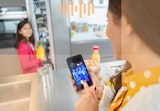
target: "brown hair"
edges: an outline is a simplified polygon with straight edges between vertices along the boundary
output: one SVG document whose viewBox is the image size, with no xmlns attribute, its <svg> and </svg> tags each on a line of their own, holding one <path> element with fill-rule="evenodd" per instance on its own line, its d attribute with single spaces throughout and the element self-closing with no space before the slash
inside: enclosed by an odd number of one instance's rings
<svg viewBox="0 0 160 111">
<path fill-rule="evenodd" d="M 127 70 L 131 68 L 131 64 L 128 62 L 127 61 L 124 65 L 124 66 L 121 71 L 120 71 L 115 75 L 110 78 L 110 81 L 112 84 L 116 93 L 118 92 L 122 85 L 122 80 L 121 82 L 122 78 L 122 73 L 127 71 Z"/>
<path fill-rule="evenodd" d="M 150 47 L 153 51 L 159 55 L 160 55 L 160 33 L 160 21 L 159 23 L 160 18 L 160 14 L 158 10 L 160 5 L 160 0 L 153 0 L 155 1 L 147 0 L 123 0 L 122 4 L 121 1 L 122 0 L 109 0 L 109 10 L 113 15 L 114 18 L 113 19 L 121 21 L 121 19 L 120 19 L 122 14 L 125 16 L 133 28 L 135 32 L 146 45 Z M 110 78 L 110 80 L 114 87 L 116 92 L 117 93 L 119 89 L 120 89 L 122 85 L 121 81 L 122 77 L 122 72 L 124 72 L 128 69 L 131 68 L 131 64 L 127 62 L 127 63 L 122 71 L 121 71 L 116 75 Z"/>
<path fill-rule="evenodd" d="M 16 38 L 16 42 L 15 47 L 18 48 L 20 41 L 23 40 L 26 42 L 27 42 L 27 39 L 21 34 L 19 32 L 23 27 L 25 24 L 30 24 L 31 28 L 32 27 L 29 21 L 28 20 L 24 20 L 20 22 L 17 27 Z M 34 37 L 33 32 L 30 38 L 29 37 L 29 42 L 33 44 L 34 46 Z"/>
<path fill-rule="evenodd" d="M 121 0 L 109 0 L 109 11 L 112 13 L 113 17 L 113 21 L 116 23 L 121 23 Z"/>
<path fill-rule="evenodd" d="M 112 14 L 113 16 L 113 20 L 115 24 L 120 25 L 121 21 L 121 0 L 109 0 L 109 10 Z M 120 88 L 121 88 L 122 84 L 121 80 L 122 78 L 122 72 L 128 70 L 127 68 L 129 67 L 125 68 L 124 70 L 123 70 L 119 72 L 115 75 L 110 78 L 110 81 L 112 84 L 116 93 L 117 93 Z M 126 66 L 129 64 L 130 67 L 130 65 L 131 64 L 127 63 Z"/>
<path fill-rule="evenodd" d="M 122 14 L 126 17 L 128 21 L 131 25 L 133 28 L 135 32 L 146 45 L 150 47 L 153 51 L 159 55 L 160 55 L 160 12 L 158 11 L 160 6 L 160 0 L 127 0 L 123 0 L 122 7 Z"/>
</svg>

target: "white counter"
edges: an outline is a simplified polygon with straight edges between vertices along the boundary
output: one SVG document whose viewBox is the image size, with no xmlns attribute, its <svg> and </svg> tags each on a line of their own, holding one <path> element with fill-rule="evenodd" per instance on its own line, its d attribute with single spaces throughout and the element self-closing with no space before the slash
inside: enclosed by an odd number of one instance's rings
<svg viewBox="0 0 160 111">
<path fill-rule="evenodd" d="M 11 83 L 22 82 L 28 80 L 30 80 L 31 85 L 30 100 L 29 107 L 28 105 L 29 111 L 75 111 L 74 105 L 77 100 L 79 97 L 79 95 L 75 94 L 72 87 L 71 82 L 68 76 L 69 72 L 70 73 L 68 68 L 66 69 L 64 69 L 54 70 L 53 73 L 50 73 L 50 76 L 46 76 L 45 81 L 48 81 L 44 84 L 41 80 L 39 75 L 38 77 L 38 74 L 30 74 L 22 75 L 7 77 L 0 78 L 0 85 L 3 86 L 6 84 Z M 105 75 L 107 77 L 113 74 L 114 74 L 114 69 L 113 71 L 111 67 L 114 67 L 123 65 L 126 62 L 124 61 L 113 61 L 111 62 L 101 63 L 101 70 L 100 74 Z M 6 93 L 1 90 L 0 94 L 1 92 L 0 99 Z M 19 90 L 20 93 L 23 94 L 23 90 Z M 15 87 L 15 90 L 19 91 L 18 90 L 18 87 Z M 105 111 L 104 109 L 100 109 L 99 111 Z M 12 95 L 12 91 L 7 93 L 11 93 Z M 7 108 L 10 109 L 10 107 Z M 12 111 L 14 110 L 12 109 L 11 109 Z M 26 109 L 22 109 L 25 110 L 27 110 Z M 40 85 L 40 89 L 39 87 Z"/>
<path fill-rule="evenodd" d="M 75 33 L 74 37 L 71 38 L 71 42 L 74 43 L 82 43 L 86 42 L 99 41 L 108 39 L 108 37 L 106 37 L 105 32 L 82 32 L 80 33 Z"/>
</svg>

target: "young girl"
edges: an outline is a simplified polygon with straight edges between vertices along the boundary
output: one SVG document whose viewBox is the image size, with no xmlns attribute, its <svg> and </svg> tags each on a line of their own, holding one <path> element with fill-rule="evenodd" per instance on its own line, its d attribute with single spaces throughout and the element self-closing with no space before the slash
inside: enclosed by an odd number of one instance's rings
<svg viewBox="0 0 160 111">
<path fill-rule="evenodd" d="M 28 73 L 37 72 L 37 69 L 40 67 L 42 67 L 42 61 L 44 61 L 36 58 L 36 54 L 34 46 L 34 41 L 33 30 L 30 23 L 26 20 L 23 20 L 25 21 L 21 21 L 18 25 L 17 28 L 16 39 L 16 43 L 15 48 L 16 46 L 17 53 L 19 57 L 20 62 L 22 70 L 22 71 L 24 74 Z"/>
</svg>

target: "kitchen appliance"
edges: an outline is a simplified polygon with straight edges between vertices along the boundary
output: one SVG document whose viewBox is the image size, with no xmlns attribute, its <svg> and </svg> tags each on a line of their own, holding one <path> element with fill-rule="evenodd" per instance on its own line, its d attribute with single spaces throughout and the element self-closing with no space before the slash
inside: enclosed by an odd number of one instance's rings
<svg viewBox="0 0 160 111">
<path fill-rule="evenodd" d="M 24 7 L 0 7 L 0 48 L 9 48 L 14 47 L 15 43 L 15 38 L 16 34 L 17 24 L 22 20 L 27 19 L 27 15 L 26 8 Z"/>
</svg>

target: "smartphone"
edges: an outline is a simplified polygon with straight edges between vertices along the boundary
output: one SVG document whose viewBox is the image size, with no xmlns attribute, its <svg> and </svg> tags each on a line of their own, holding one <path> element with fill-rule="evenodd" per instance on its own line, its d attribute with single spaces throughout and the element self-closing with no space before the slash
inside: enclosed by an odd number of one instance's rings
<svg viewBox="0 0 160 111">
<path fill-rule="evenodd" d="M 72 76 L 75 82 L 76 88 L 77 86 L 77 91 L 79 91 L 83 89 L 84 89 L 84 88 L 81 82 L 83 80 L 85 80 L 90 87 L 92 84 L 93 84 L 88 72 L 82 56 L 80 54 L 78 55 L 67 58 L 67 63 L 70 70 Z"/>
</svg>

